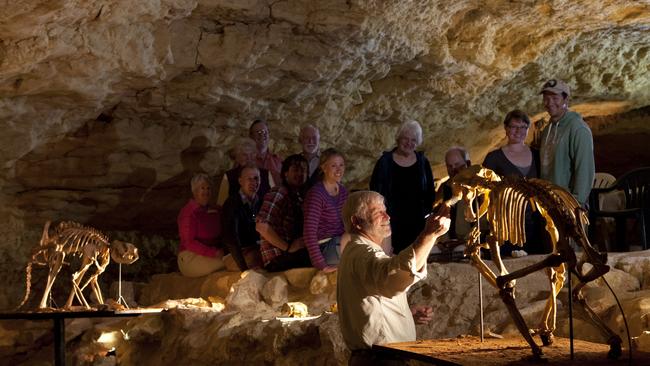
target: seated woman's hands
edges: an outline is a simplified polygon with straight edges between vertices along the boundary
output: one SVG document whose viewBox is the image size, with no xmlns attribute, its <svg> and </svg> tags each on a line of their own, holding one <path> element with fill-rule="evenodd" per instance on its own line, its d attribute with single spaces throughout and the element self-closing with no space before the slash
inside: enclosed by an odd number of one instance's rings
<svg viewBox="0 0 650 366">
<path fill-rule="evenodd" d="M 336 266 L 328 266 L 324 268 L 321 270 L 325 273 L 329 273 L 334 272 L 338 269 L 337 268 Z"/>
<path fill-rule="evenodd" d="M 302 238 L 296 238 L 290 245 L 288 251 L 289 253 L 293 253 L 305 247 L 305 246 L 304 242 Z"/>
</svg>

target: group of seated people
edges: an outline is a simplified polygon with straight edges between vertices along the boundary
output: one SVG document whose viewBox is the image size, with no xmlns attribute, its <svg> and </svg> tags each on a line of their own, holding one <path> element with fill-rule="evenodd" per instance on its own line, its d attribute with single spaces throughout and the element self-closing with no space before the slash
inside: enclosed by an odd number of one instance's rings
<svg viewBox="0 0 650 366">
<path fill-rule="evenodd" d="M 191 277 L 203 276 L 218 270 L 243 271 L 248 269 L 263 268 L 269 271 L 282 271 L 292 268 L 312 266 L 326 272 L 336 271 L 342 251 L 349 238 L 345 232 L 341 212 L 349 193 L 341 181 L 345 171 L 345 157 L 333 147 L 319 152 L 320 131 L 313 125 L 303 126 L 298 137 L 303 151 L 282 159 L 269 150 L 269 129 L 266 121 L 257 118 L 249 127 L 249 137 L 238 141 L 231 155 L 235 166 L 226 172 L 221 181 L 215 204 L 213 197 L 212 178 L 205 174 L 196 174 L 191 181 L 192 197 L 179 213 L 178 222 L 180 239 L 178 265 L 182 274 Z M 370 181 L 370 189 L 379 193 L 384 197 L 393 235 L 381 247 L 389 255 L 397 254 L 412 243 L 425 226 L 425 216 L 429 213 L 436 198 L 451 194 L 448 184 L 443 183 L 437 193 L 430 164 L 424 153 L 415 150 L 423 141 L 422 127 L 415 121 L 408 121 L 400 126 L 395 136 L 396 147 L 382 154 L 375 166 Z M 539 177 L 539 153 L 524 144 L 530 124 L 528 116 L 523 111 L 515 110 L 507 114 L 504 124 L 508 145 L 487 154 L 483 165 L 501 175 Z M 453 207 L 451 214 L 451 227 L 439 246 L 452 248 L 463 243 L 471 227 L 463 218 L 462 207 Z M 445 161 L 450 179 L 470 164 L 469 154 L 461 147 L 452 147 L 446 152 Z M 544 252 L 543 245 L 533 239 L 541 225 L 530 211 L 527 216 L 526 230 L 530 240 L 523 249 L 530 254 Z"/>
</svg>

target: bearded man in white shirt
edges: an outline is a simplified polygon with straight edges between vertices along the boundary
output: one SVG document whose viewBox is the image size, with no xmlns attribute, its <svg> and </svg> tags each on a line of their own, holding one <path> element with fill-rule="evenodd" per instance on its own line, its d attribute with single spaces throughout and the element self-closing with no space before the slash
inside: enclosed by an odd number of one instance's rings
<svg viewBox="0 0 650 366">
<path fill-rule="evenodd" d="M 370 351 L 373 344 L 414 341 L 416 337 L 415 322 L 426 323 L 431 320 L 432 312 L 431 307 L 421 306 L 409 307 L 406 294 L 408 290 L 413 284 L 426 277 L 427 271 L 427 256 L 439 237 L 450 228 L 449 207 L 443 205 L 426 220 L 425 227 L 414 243 L 392 258 L 385 254 L 380 245 L 385 238 L 391 235 L 390 218 L 386 212 L 383 197 L 378 193 L 370 191 L 361 191 L 350 194 L 342 210 L 342 216 L 346 231 L 352 238 L 343 251 L 338 268 L 337 293 L 339 320 L 344 340 L 352 354 L 348 365 L 393 365 L 395 361 L 383 359 Z"/>
</svg>

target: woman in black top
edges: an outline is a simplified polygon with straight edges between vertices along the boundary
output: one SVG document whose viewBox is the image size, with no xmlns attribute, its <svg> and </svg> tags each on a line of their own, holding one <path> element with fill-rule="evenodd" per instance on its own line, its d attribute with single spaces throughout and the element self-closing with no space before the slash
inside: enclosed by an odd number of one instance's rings
<svg viewBox="0 0 650 366">
<path fill-rule="evenodd" d="M 483 166 L 492 170 L 501 176 L 508 176 L 512 175 L 521 177 L 534 178 L 539 177 L 539 152 L 531 148 L 525 144 L 530 124 L 529 117 L 523 112 L 519 110 L 513 110 L 507 114 L 504 123 L 507 140 L 507 144 L 501 148 L 488 153 L 483 163 Z"/>
<path fill-rule="evenodd" d="M 530 118 L 522 110 L 513 110 L 508 113 L 503 121 L 507 139 L 507 144 L 501 148 L 488 153 L 482 165 L 501 176 L 512 176 L 530 178 L 539 178 L 539 152 L 529 147 L 525 143 L 530 125 Z M 530 207 L 527 207 L 525 228 L 527 241 L 523 248 L 528 254 L 549 252 L 545 246 L 546 239 L 544 239 L 543 220 L 538 213 L 533 213 Z M 512 250 L 518 249 L 508 243 L 503 245 L 501 253 L 505 255 L 510 255 Z"/>
<path fill-rule="evenodd" d="M 403 249 L 412 244 L 424 227 L 424 216 L 430 212 L 434 198 L 434 183 L 429 161 L 422 152 L 414 150 L 422 143 L 422 129 L 417 121 L 410 121 L 401 125 L 396 135 L 396 147 L 390 151 L 384 152 L 376 164 L 370 182 L 370 189 L 379 193 L 385 197 L 385 204 L 391 219 L 391 227 L 392 233 L 391 240 L 394 253 L 398 253 Z"/>
</svg>

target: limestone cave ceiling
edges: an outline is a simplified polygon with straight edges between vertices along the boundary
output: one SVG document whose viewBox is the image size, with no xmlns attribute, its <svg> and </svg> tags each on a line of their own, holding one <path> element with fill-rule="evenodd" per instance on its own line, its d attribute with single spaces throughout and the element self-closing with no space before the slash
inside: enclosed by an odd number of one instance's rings
<svg viewBox="0 0 650 366">
<path fill-rule="evenodd" d="M 650 100 L 650 1 L 503 0 L 465 1 L 343 1 L 167 0 L 119 1 L 3 1 L 0 13 L 0 154 L 3 209 L 18 222 L 28 219 L 35 225 L 50 217 L 93 221 L 124 228 L 143 227 L 167 208 L 167 223 L 187 195 L 186 184 L 192 172 L 202 170 L 218 175 L 231 165 L 226 153 L 256 115 L 269 119 L 274 150 L 284 156 L 299 149 L 295 139 L 300 125 L 310 122 L 321 128 L 322 146 L 337 146 L 348 155 L 347 184 L 361 188 L 380 152 L 393 146 L 395 128 L 406 119 L 416 119 L 424 125 L 424 147 L 439 177 L 443 175 L 442 160 L 445 149 L 456 144 L 468 146 L 476 162 L 502 141 L 501 120 L 507 111 L 519 107 L 539 119 L 543 111 L 538 91 L 544 79 L 560 77 L 572 86 L 572 106 L 587 116 L 618 115 L 645 108 Z M 647 113 L 629 131 L 649 131 Z"/>
</svg>

